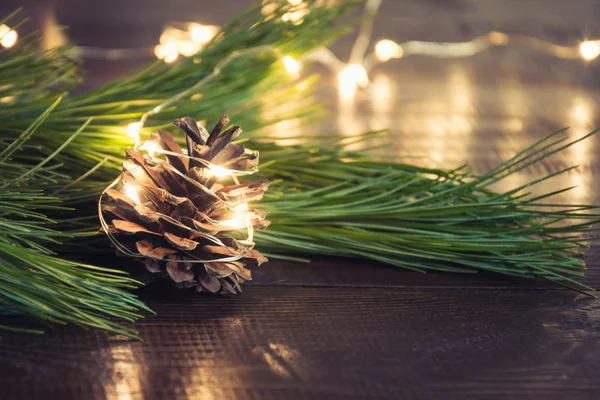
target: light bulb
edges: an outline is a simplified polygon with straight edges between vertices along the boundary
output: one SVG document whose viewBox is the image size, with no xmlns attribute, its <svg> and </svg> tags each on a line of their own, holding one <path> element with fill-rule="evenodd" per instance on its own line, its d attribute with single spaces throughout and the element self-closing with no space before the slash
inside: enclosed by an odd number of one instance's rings
<svg viewBox="0 0 600 400">
<path fill-rule="evenodd" d="M 219 178 L 225 177 L 233 175 L 233 171 L 216 165 L 211 164 L 209 167 L 210 172 L 216 177 Z"/>
<path fill-rule="evenodd" d="M 177 54 L 178 52 L 176 43 L 166 43 L 164 44 L 160 44 L 156 46 L 155 45 L 154 52 L 155 56 L 159 59 L 165 59 L 171 55 L 173 54 Z"/>
<path fill-rule="evenodd" d="M 496 31 L 493 31 L 488 34 L 488 39 L 490 43 L 490 44 L 498 46 L 503 46 L 508 44 L 509 40 L 509 36 L 505 33 Z"/>
<path fill-rule="evenodd" d="M 182 41 L 178 43 L 178 52 L 182 55 L 186 57 L 190 57 L 194 55 L 199 52 L 202 47 L 201 45 L 193 41 Z"/>
<path fill-rule="evenodd" d="M 176 51 L 174 51 L 164 58 L 165 63 L 171 63 L 177 60 L 179 53 Z"/>
<path fill-rule="evenodd" d="M 3 47 L 8 48 L 14 46 L 17 41 L 18 37 L 18 33 L 15 31 L 10 29 L 7 25 L 3 24 L 1 25 L 0 26 L 0 43 Z"/>
<path fill-rule="evenodd" d="M 261 12 L 264 16 L 267 16 L 273 13 L 277 10 L 277 4 L 275 3 L 267 3 L 262 7 Z"/>
<path fill-rule="evenodd" d="M 209 25 L 204 25 L 196 23 L 191 23 L 188 28 L 191 37 L 193 41 L 199 44 L 205 44 L 209 42 L 213 38 L 217 32 L 217 27 Z"/>
<path fill-rule="evenodd" d="M 295 25 L 299 25 L 303 23 L 304 21 L 304 17 L 310 12 L 306 9 L 300 9 L 300 10 L 288 12 L 286 13 L 282 16 L 282 20 L 285 22 L 289 22 Z"/>
<path fill-rule="evenodd" d="M 248 207 L 247 203 L 240 203 L 233 207 L 234 210 L 239 212 L 243 212 L 248 211 Z"/>
<path fill-rule="evenodd" d="M 365 87 L 369 85 L 369 79 L 367 73 L 365 69 L 362 65 L 358 64 L 350 64 L 343 69 L 340 73 L 338 78 L 340 87 L 356 87 L 354 86 Z"/>
<path fill-rule="evenodd" d="M 244 220 L 240 218 L 235 218 L 227 220 L 221 221 L 220 220 L 220 224 L 229 228 L 236 229 L 240 229 L 245 228 L 246 224 Z"/>
<path fill-rule="evenodd" d="M 135 123 L 130 123 L 126 128 L 125 130 L 128 136 L 130 136 L 134 141 L 136 148 L 139 143 L 140 139 L 140 138 L 139 134 L 142 126 L 142 122 L 133 122 Z"/>
<path fill-rule="evenodd" d="M 299 62 L 293 58 L 289 56 L 284 56 L 282 60 L 284 64 L 286 69 L 290 74 L 294 76 L 298 76 L 301 68 L 301 66 Z"/>
<path fill-rule="evenodd" d="M 148 155 L 152 158 L 153 158 L 156 152 L 161 150 L 161 146 L 157 143 L 154 141 L 146 141 L 141 147 L 140 149 L 147 151 Z"/>
<path fill-rule="evenodd" d="M 139 204 L 141 203 L 139 196 L 137 192 L 137 187 L 134 185 L 129 183 L 125 183 L 124 185 L 125 191 L 126 196 L 130 198 L 134 203 Z"/>
<path fill-rule="evenodd" d="M 385 39 L 378 42 L 375 47 L 375 54 L 378 59 L 382 62 L 388 61 L 389 59 L 402 57 L 403 51 L 401 47 L 392 40 Z"/>
<path fill-rule="evenodd" d="M 590 61 L 596 58 L 600 55 L 600 41 L 585 41 L 580 44 L 579 49 L 581 55 L 585 60 Z"/>
<path fill-rule="evenodd" d="M 187 31 L 172 27 L 169 26 L 164 29 L 159 39 L 159 43 L 163 44 L 167 44 L 171 43 L 174 44 L 189 37 L 189 33 Z"/>
</svg>

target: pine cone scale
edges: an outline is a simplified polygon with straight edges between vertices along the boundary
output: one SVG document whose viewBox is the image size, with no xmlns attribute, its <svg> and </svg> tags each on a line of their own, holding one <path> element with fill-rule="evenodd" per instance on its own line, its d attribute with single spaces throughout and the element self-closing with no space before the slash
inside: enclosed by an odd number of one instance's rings
<svg viewBox="0 0 600 400">
<path fill-rule="evenodd" d="M 168 277 L 179 287 L 211 292 L 232 293 L 242 292 L 240 284 L 252 278 L 248 266 L 257 266 L 267 261 L 248 240 L 251 230 L 267 227 L 266 211 L 248 209 L 247 202 L 260 200 L 270 184 L 267 180 L 258 180 L 241 183 L 231 176 L 257 170 L 258 154 L 230 142 L 243 131 L 237 126 L 225 129 L 230 120 L 224 115 L 210 133 L 188 116 L 173 123 L 186 134 L 189 158 L 168 132 L 160 130 L 138 149 L 126 151 L 121 182 L 115 187 L 104 192 L 109 202 L 101 207 L 108 220 L 104 231 L 115 238 L 121 246 L 142 259 L 150 273 Z"/>
</svg>

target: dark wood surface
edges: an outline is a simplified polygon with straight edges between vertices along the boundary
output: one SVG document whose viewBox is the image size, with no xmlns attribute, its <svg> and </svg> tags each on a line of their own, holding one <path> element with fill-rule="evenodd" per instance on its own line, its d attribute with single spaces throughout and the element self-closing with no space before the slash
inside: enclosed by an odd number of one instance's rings
<svg viewBox="0 0 600 400">
<path fill-rule="evenodd" d="M 334 399 L 593 399 L 600 398 L 600 302 L 543 283 L 481 275 L 418 274 L 362 261 L 327 258 L 308 264 L 274 261 L 259 268 L 241 297 L 219 297 L 178 292 L 161 285 L 146 287 L 140 294 L 158 314 L 137 323 L 143 343 L 97 331 L 87 331 L 73 327 L 50 329 L 42 336 L 0 332 L 0 399 Z M 338 105 L 334 77 L 323 72 L 322 98 L 326 101 L 333 117 L 324 128 L 347 136 L 369 128 L 392 127 L 392 144 L 382 156 L 400 154 L 423 157 L 413 162 L 449 167 L 468 162 L 482 172 L 555 129 L 570 126 L 573 138 L 598 127 L 599 71 L 594 63 L 560 60 L 524 49 L 505 48 L 461 60 L 438 60 L 415 57 L 386 64 L 372 72 L 373 87 L 357 96 L 353 111 Z M 531 35 L 565 44 L 600 34 L 598 21 L 599 3 L 593 0 L 568 2 L 555 0 L 518 1 L 466 0 L 386 1 L 375 29 L 377 38 L 440 40 L 465 40 L 492 29 Z M 60 23 L 70 25 L 69 36 L 79 44 L 112 47 L 141 47 L 154 45 L 164 22 L 193 19 L 218 25 L 244 6 L 245 2 L 141 1 L 68 1 L 38 2 L 31 0 L 24 2 L 36 25 L 52 11 Z M 576 184 L 580 187 L 559 201 L 600 202 L 598 140 L 596 136 L 504 184 L 508 187 L 576 163 L 581 167 L 540 190 Z M 144 62 L 140 59 L 121 62 L 88 61 L 88 85 L 92 86 Z M 600 246 L 591 247 L 585 257 L 590 269 L 583 281 L 600 290 Z M 333 48 L 338 55 L 347 54 L 353 38 L 347 38 Z M 0 6 L 0 11 L 10 9 L 18 2 L 10 0 Z"/>
</svg>

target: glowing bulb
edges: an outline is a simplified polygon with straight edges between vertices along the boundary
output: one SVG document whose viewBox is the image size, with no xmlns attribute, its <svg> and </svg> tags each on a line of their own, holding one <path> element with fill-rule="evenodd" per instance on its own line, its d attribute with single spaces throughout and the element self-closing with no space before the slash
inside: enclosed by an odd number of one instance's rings
<svg viewBox="0 0 600 400">
<path fill-rule="evenodd" d="M 285 13 L 282 17 L 283 22 L 290 22 L 295 25 L 299 25 L 303 23 L 304 22 L 304 18 L 309 12 L 308 10 L 303 9 L 299 10 Z"/>
<path fill-rule="evenodd" d="M 166 63 L 170 63 L 175 62 L 179 55 L 180 54 L 176 51 L 174 51 L 164 58 L 164 60 Z"/>
<path fill-rule="evenodd" d="M 141 203 L 139 196 L 137 192 L 137 187 L 134 185 L 129 183 L 125 183 L 124 187 L 126 196 L 130 198 L 134 203 L 139 204 Z"/>
<path fill-rule="evenodd" d="M 217 27 L 208 25 L 203 25 L 196 23 L 191 23 L 188 29 L 191 37 L 194 42 L 201 44 L 205 44 L 209 42 L 213 38 L 217 32 Z"/>
<path fill-rule="evenodd" d="M 364 87 L 368 86 L 369 80 L 367 73 L 365 69 L 362 65 L 358 64 L 350 64 L 343 69 L 340 73 L 338 79 L 341 87 L 353 87 L 357 86 Z"/>
<path fill-rule="evenodd" d="M 248 211 L 248 207 L 247 203 L 240 203 L 233 207 L 234 210 L 239 212 L 243 212 Z"/>
<path fill-rule="evenodd" d="M 263 15 L 267 16 L 275 12 L 277 8 L 277 4 L 273 3 L 268 3 L 262 7 L 261 12 Z"/>
<path fill-rule="evenodd" d="M 233 175 L 233 171 L 216 165 L 210 165 L 209 169 L 215 177 L 220 178 Z"/>
<path fill-rule="evenodd" d="M 163 44 L 167 44 L 171 43 L 174 44 L 189 37 L 189 32 L 177 28 L 171 27 L 166 27 L 161 34 L 159 39 L 159 43 Z"/>
<path fill-rule="evenodd" d="M 156 152 L 161 150 L 161 146 L 157 143 L 154 141 L 147 141 L 139 148 L 146 151 L 151 158 L 153 158 Z"/>
<path fill-rule="evenodd" d="M 229 228 L 236 229 L 241 229 L 245 227 L 246 223 L 243 219 L 239 218 L 233 218 L 235 219 L 223 220 L 225 221 L 220 221 L 220 224 Z"/>
<path fill-rule="evenodd" d="M 579 48 L 581 56 L 586 60 L 590 61 L 596 58 L 600 55 L 600 41 L 585 41 L 580 44 Z"/>
<path fill-rule="evenodd" d="M 177 54 L 177 45 L 174 43 L 168 43 L 164 44 L 160 44 L 156 46 L 155 45 L 154 52 L 155 56 L 159 59 L 164 59 L 173 54 Z"/>
<path fill-rule="evenodd" d="M 508 44 L 509 40 L 509 36 L 505 33 L 494 31 L 493 31 L 488 34 L 488 39 L 491 45 L 502 46 Z"/>
<path fill-rule="evenodd" d="M 284 56 L 282 60 L 284 64 L 286 69 L 290 74 L 294 76 L 298 76 L 300 71 L 301 67 L 300 63 L 293 58 L 289 56 Z"/>
<path fill-rule="evenodd" d="M 136 147 L 138 146 L 140 139 L 139 134 L 142 126 L 142 122 L 133 122 L 135 123 L 130 123 L 125 130 L 128 136 L 130 136 L 134 141 Z"/>
<path fill-rule="evenodd" d="M 378 59 L 382 62 L 387 61 L 392 58 L 399 58 L 403 56 L 403 51 L 401 47 L 392 40 L 385 39 L 378 42 L 375 47 L 375 54 Z"/>
<path fill-rule="evenodd" d="M 178 43 L 178 52 L 182 55 L 186 57 L 190 57 L 194 55 L 199 52 L 202 46 L 199 44 L 195 42 L 191 41 L 182 41 Z"/>
<path fill-rule="evenodd" d="M 8 48 L 14 46 L 17 41 L 18 37 L 18 33 L 15 31 L 10 29 L 7 25 L 3 24 L 1 25 L 0 26 L 0 43 L 3 47 Z"/>
</svg>

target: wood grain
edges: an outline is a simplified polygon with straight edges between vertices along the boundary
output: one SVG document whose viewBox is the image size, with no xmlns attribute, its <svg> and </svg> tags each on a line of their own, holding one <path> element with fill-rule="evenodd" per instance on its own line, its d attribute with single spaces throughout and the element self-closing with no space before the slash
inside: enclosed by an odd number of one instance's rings
<svg viewBox="0 0 600 400">
<path fill-rule="evenodd" d="M 149 302 L 159 315 L 137 324 L 144 342 L 134 342 L 100 332 L 84 332 L 74 328 L 51 331 L 44 336 L 3 334 L 0 343 L 0 383 L 5 399 L 101 399 L 105 398 L 154 399 L 190 398 L 241 399 L 315 399 L 319 398 L 350 399 L 386 398 L 391 399 L 505 398 L 592 399 L 600 395 L 600 385 L 595 377 L 600 359 L 600 301 L 580 298 L 570 293 L 487 290 L 352 288 L 248 287 L 242 297 L 191 296 L 173 291 Z"/>
<path fill-rule="evenodd" d="M 157 313 L 137 324 L 143 343 L 97 331 L 84 331 L 76 327 L 49 329 L 44 336 L 0 332 L 0 400 L 8 399 L 384 399 L 600 399 L 600 303 L 536 281 L 499 278 L 493 275 L 419 274 L 357 260 L 318 258 L 309 264 L 274 261 L 259 268 L 242 296 L 226 298 L 175 291 L 164 285 L 149 285 L 139 293 Z M 371 72 L 371 88 L 359 92 L 350 110 L 338 103 L 335 75 L 320 67 L 306 68 L 323 76 L 317 97 L 325 103 L 330 116 L 321 129 L 347 137 L 368 129 L 390 128 L 389 145 L 379 157 L 410 156 L 409 161 L 431 166 L 454 167 L 467 162 L 482 173 L 554 130 L 569 126 L 572 139 L 599 127 L 600 82 L 597 63 L 561 60 L 525 49 L 508 46 L 462 60 L 437 60 L 421 57 L 410 57 L 380 65 Z M 597 19 L 600 3 L 595 0 L 532 0 L 528 1 L 458 0 L 394 1 L 384 1 L 375 29 L 374 37 L 407 40 L 461 41 L 495 29 L 570 44 L 600 35 Z M 0 13 L 7 14 L 20 5 L 32 19 L 20 33 L 41 28 L 50 15 L 69 27 L 68 36 L 79 45 L 113 48 L 150 48 L 155 45 L 163 25 L 174 20 L 221 24 L 250 2 L 241 0 L 223 2 L 182 0 L 109 0 L 102 2 L 63 0 L 6 0 L 0 3 Z M 599 138 L 594 138 L 518 174 L 497 189 L 506 189 L 577 163 L 581 167 L 538 189 L 545 191 L 573 185 L 580 186 L 557 201 L 580 203 L 600 202 Z M 121 61 L 83 60 L 88 72 L 81 92 L 149 62 L 151 57 Z M 600 290 L 600 246 L 594 246 L 584 255 L 590 269 L 583 281 Z M 349 35 L 332 48 L 344 60 L 355 37 Z M 89 257 L 112 267 L 128 267 L 123 259 Z"/>
</svg>

